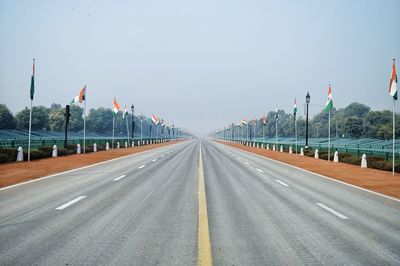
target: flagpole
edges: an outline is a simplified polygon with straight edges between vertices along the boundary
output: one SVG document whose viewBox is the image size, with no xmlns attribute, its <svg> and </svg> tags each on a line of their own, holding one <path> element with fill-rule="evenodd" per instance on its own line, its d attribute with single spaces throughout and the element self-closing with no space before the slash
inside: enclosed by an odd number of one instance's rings
<svg viewBox="0 0 400 266">
<path fill-rule="evenodd" d="M 276 140 L 276 151 L 278 148 L 278 127 L 277 129 L 278 124 L 278 120 L 276 118 L 276 138 L 275 136 Z"/>
<path fill-rule="evenodd" d="M 143 119 L 143 115 L 141 111 L 141 126 L 140 124 L 141 131 L 140 135 L 141 141 L 141 146 L 143 143 L 143 138 L 142 129 Z"/>
<path fill-rule="evenodd" d="M 31 140 L 31 134 L 32 116 L 33 99 L 34 95 L 34 87 L 35 69 L 35 59 L 33 59 L 32 74 L 31 82 L 30 95 L 31 102 L 30 103 L 30 112 L 29 127 L 28 144 L 28 163 L 30 160 Z"/>
<path fill-rule="evenodd" d="M 330 124 L 331 118 L 331 110 L 329 110 L 328 117 L 328 163 L 330 160 L 330 136 L 331 138 L 330 126 L 331 122 Z"/>
<path fill-rule="evenodd" d="M 85 95 L 84 112 L 84 117 L 83 115 L 84 124 L 83 141 L 83 152 L 85 155 L 86 147 L 86 109 L 87 95 L 86 88 L 85 90 Z M 86 87 L 86 85 L 84 86 Z"/>
<path fill-rule="evenodd" d="M 30 104 L 31 102 L 30 107 L 30 111 L 29 128 L 28 145 L 28 162 L 30 161 L 30 157 L 31 143 L 31 132 L 32 116 L 32 111 L 33 101 L 31 98 Z"/>
<path fill-rule="evenodd" d="M 112 149 L 114 149 L 114 131 L 115 117 L 115 113 L 113 116 L 113 123 L 112 138 Z"/>
<path fill-rule="evenodd" d="M 297 122 L 296 115 L 294 119 L 295 119 L 294 123 L 295 121 L 295 149 L 297 155 L 298 152 L 298 147 L 297 132 Z"/>
<path fill-rule="evenodd" d="M 129 135 L 130 137 L 129 132 L 128 120 L 128 116 L 127 114 L 125 118 L 126 122 L 127 134 L 128 145 L 130 142 Z M 128 146 L 130 146 L 129 144 Z"/>
<path fill-rule="evenodd" d="M 392 150 L 392 175 L 394 175 L 395 171 L 395 100 L 393 97 L 393 142 L 392 147 L 393 145 Z"/>
<path fill-rule="evenodd" d="M 253 132 L 254 130 L 253 135 L 253 141 L 255 142 L 256 141 L 255 136 L 256 136 L 255 129 L 256 125 L 254 122 L 253 128 Z"/>
</svg>

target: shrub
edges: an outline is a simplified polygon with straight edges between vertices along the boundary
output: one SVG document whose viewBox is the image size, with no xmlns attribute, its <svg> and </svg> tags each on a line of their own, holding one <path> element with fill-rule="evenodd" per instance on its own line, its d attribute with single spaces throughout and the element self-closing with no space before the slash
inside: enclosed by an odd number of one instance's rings
<svg viewBox="0 0 400 266">
<path fill-rule="evenodd" d="M 17 148 L 1 148 L 0 151 L 0 163 L 3 163 L 16 161 L 17 152 Z"/>
<path fill-rule="evenodd" d="M 36 150 L 34 150 L 30 152 L 30 158 L 31 160 L 35 160 L 44 158 L 48 158 L 51 157 L 51 151 L 50 153 L 46 151 Z M 26 152 L 24 152 L 24 158 L 28 158 L 28 156 Z"/>
</svg>

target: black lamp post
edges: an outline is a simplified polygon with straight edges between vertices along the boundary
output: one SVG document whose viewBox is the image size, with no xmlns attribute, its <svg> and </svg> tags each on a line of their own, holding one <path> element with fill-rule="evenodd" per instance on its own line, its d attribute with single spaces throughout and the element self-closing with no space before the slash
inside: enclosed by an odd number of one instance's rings
<svg viewBox="0 0 400 266">
<path fill-rule="evenodd" d="M 131 107 L 132 115 L 132 142 L 134 139 L 134 131 L 135 127 L 134 114 L 134 106 L 132 103 Z"/>
<path fill-rule="evenodd" d="M 305 147 L 307 150 L 308 146 L 308 118 L 309 110 L 310 96 L 309 92 L 307 92 L 306 99 L 306 140 Z"/>
</svg>

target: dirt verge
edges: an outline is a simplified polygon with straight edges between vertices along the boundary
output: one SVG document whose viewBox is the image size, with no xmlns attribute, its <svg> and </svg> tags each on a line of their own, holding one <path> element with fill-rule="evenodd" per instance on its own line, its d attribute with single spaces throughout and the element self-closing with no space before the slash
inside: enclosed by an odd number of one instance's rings
<svg viewBox="0 0 400 266">
<path fill-rule="evenodd" d="M 148 145 L 144 146 L 127 148 L 116 149 L 107 151 L 101 151 L 93 153 L 69 155 L 55 158 L 49 158 L 37 160 L 29 162 L 17 162 L 2 164 L 0 164 L 0 188 L 27 181 L 49 175 L 77 168 L 108 160 L 157 148 L 177 143 L 178 142 L 173 141 L 164 143 Z"/>
<path fill-rule="evenodd" d="M 238 144 L 221 141 L 217 141 L 220 143 L 247 151 L 269 158 L 299 167 L 307 170 L 316 173 L 338 180 L 360 187 L 380 193 L 400 199 L 400 175 L 396 173 L 394 176 L 389 172 L 373 169 L 364 169 L 360 167 L 343 163 L 335 163 L 309 157 L 257 148 L 250 147 Z"/>
</svg>

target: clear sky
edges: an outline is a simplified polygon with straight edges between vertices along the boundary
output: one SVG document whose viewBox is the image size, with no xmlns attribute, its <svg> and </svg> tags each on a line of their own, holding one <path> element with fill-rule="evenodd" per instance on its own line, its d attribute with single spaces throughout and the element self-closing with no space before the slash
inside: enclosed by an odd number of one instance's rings
<svg viewBox="0 0 400 266">
<path fill-rule="evenodd" d="M 367 104 L 374 109 L 391 109 L 391 101 L 388 90 L 392 58 L 398 58 L 400 67 L 400 0 L 300 1 L 215 0 L 83 1 L 30 1 L 0 0 L 0 103 L 5 103 L 14 113 L 29 104 L 29 92 L 32 58 L 36 58 L 36 91 L 34 104 L 49 106 L 53 103 L 67 104 L 83 85 L 87 83 L 88 107 L 111 107 L 115 95 L 122 106 L 134 103 L 138 112 L 142 111 L 148 115 L 155 113 L 169 121 L 198 133 L 204 133 L 247 118 L 278 108 L 291 112 L 295 96 L 301 113 L 306 92 L 310 91 L 312 104 L 325 105 L 328 83 L 332 84 L 334 105 L 339 108 L 355 101 Z M 322 107 L 312 106 L 311 112 L 316 113 Z"/>
</svg>

